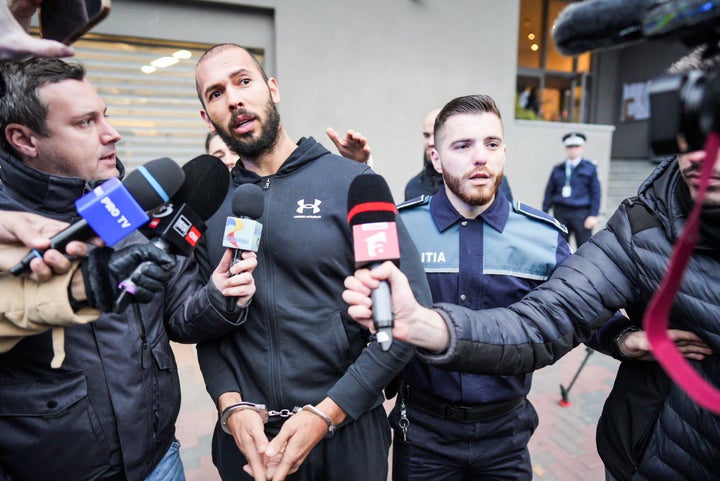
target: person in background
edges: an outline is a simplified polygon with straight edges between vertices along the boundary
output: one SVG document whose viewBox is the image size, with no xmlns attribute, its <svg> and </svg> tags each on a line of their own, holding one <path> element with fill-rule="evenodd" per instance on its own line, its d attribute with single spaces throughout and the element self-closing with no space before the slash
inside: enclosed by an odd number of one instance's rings
<svg viewBox="0 0 720 481">
<path fill-rule="evenodd" d="M 206 50 L 196 65 L 196 84 L 204 121 L 241 157 L 233 173 L 233 186 L 254 183 L 264 190 L 263 228 L 258 252 L 257 291 L 250 305 L 248 320 L 224 338 L 198 344 L 198 357 L 208 392 L 218 408 L 218 421 L 213 438 L 213 460 L 223 480 L 281 481 L 290 473 L 295 481 L 355 481 L 384 480 L 387 476 L 387 458 L 391 437 L 381 392 L 413 355 L 412 347 L 396 342 L 385 352 L 376 343 L 368 344 L 369 332 L 347 318 L 341 296 L 343 279 L 354 270 L 353 235 L 347 220 L 348 190 L 358 175 L 373 174 L 368 166 L 334 155 L 311 137 L 294 142 L 282 124 L 276 106 L 281 101 L 277 80 L 267 76 L 257 59 L 245 49 L 235 44 L 221 44 Z M 223 227 L 232 207 L 227 201 L 208 222 L 208 229 L 195 254 L 201 267 L 212 266 L 222 254 Z M 429 303 L 429 292 L 418 254 L 401 221 L 397 221 L 402 266 L 412 280 L 417 296 Z"/>
<path fill-rule="evenodd" d="M 500 113 L 493 99 L 486 95 L 471 95 L 450 100 L 439 113 L 434 128 L 435 145 L 431 152 L 431 161 L 444 180 L 443 187 L 435 195 L 416 198 L 398 206 L 402 218 L 420 252 L 434 302 L 451 302 L 473 309 L 507 306 L 546 280 L 557 265 L 571 254 L 562 226 L 546 214 L 518 202 L 511 204 L 500 188 L 507 148 Z M 537 425 L 537 414 L 526 396 L 531 386 L 531 375 L 503 376 L 472 375 L 434 368 L 415 358 L 403 372 L 402 383 L 391 419 L 394 430 L 393 480 L 466 479 L 497 479 L 532 480 L 532 472 L 527 444 Z"/>
<path fill-rule="evenodd" d="M 185 480 L 174 428 L 180 404 L 180 384 L 169 341 L 197 342 L 227 333 L 244 320 L 255 288 L 252 272 L 257 262 L 251 254 L 231 267 L 229 250 L 206 284 L 202 280 L 193 259 L 172 256 L 150 243 L 136 230 L 112 248 L 96 247 L 88 251 L 88 261 L 81 263 L 88 303 L 71 297 L 72 312 L 83 315 L 94 302 L 109 308 L 96 320 L 25 336 L 0 355 L 0 383 L 2 390 L 0 413 L 0 480 L 29 481 L 40 479 L 120 479 L 130 481 Z M 33 57 L 0 66 L 5 92 L 0 98 L 0 210 L 21 210 L 46 215 L 66 223 L 76 219 L 75 201 L 104 180 L 124 176 L 124 167 L 115 154 L 115 146 L 122 138 L 109 122 L 105 104 L 85 77 L 84 66 L 55 59 Z M 129 279 L 139 286 L 130 305 L 122 313 L 112 312 L 118 279 Z M 227 310 L 226 296 L 238 297 L 237 304 Z M 138 257 L 152 260 L 136 271 Z M 116 273 L 115 283 L 94 282 L 110 277 Z M 66 288 L 62 300 L 70 294 Z"/>
<path fill-rule="evenodd" d="M 216 132 L 211 131 L 207 134 L 205 142 L 205 151 L 209 154 L 219 158 L 228 168 L 231 171 L 240 157 L 230 149 L 226 145 Z"/>
<path fill-rule="evenodd" d="M 16 60 L 29 55 L 44 57 L 65 57 L 74 55 L 74 49 L 57 41 L 34 38 L 28 34 L 32 17 L 38 8 L 40 2 L 36 0 L 0 0 L 0 62 Z"/>
<path fill-rule="evenodd" d="M 561 137 L 566 150 L 566 159 L 553 167 L 546 187 L 543 201 L 542 210 L 549 213 L 552 208 L 553 215 L 568 228 L 568 236 L 573 235 L 577 247 L 581 246 L 591 237 L 593 230 L 597 225 L 601 199 L 601 189 L 597 171 L 597 167 L 593 161 L 583 158 L 583 147 L 586 141 L 586 136 L 578 132 L 571 132 Z"/>
<path fill-rule="evenodd" d="M 441 108 L 434 108 L 426 114 L 423 123 L 422 135 L 424 140 L 423 165 L 422 170 L 408 181 L 405 188 L 405 201 L 423 195 L 431 195 L 436 193 L 442 185 L 442 174 L 436 171 L 431 160 L 431 152 L 434 146 L 434 128 L 435 120 Z"/>
</svg>

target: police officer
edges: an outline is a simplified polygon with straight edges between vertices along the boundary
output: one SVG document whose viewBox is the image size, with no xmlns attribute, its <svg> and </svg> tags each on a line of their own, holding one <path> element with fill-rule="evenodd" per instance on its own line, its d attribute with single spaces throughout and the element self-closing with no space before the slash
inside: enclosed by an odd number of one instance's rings
<svg viewBox="0 0 720 481">
<path fill-rule="evenodd" d="M 562 137 L 566 151 L 566 160 L 554 166 L 547 184 L 542 207 L 543 211 L 548 212 L 552 207 L 554 217 L 567 226 L 568 236 L 573 233 L 577 248 L 591 237 L 593 228 L 597 225 L 601 194 L 600 185 L 597 173 L 597 167 L 593 161 L 582 157 L 583 147 L 586 141 L 586 136 L 578 132 L 571 132 Z"/>
<path fill-rule="evenodd" d="M 435 125 L 435 145 L 431 152 L 432 162 L 444 180 L 443 187 L 432 197 L 425 196 L 411 200 L 399 206 L 402 219 L 419 250 L 434 302 L 447 302 L 475 309 L 504 307 L 514 302 L 548 278 L 556 266 L 571 254 L 563 226 L 545 213 L 508 200 L 500 187 L 504 169 L 506 151 L 500 114 L 493 99 L 485 95 L 472 95 L 451 100 L 440 112 Z M 531 374 L 512 376 L 484 376 L 437 369 L 414 358 L 403 372 L 401 389 L 390 421 L 394 429 L 393 477 L 395 481 L 405 480 L 452 479 L 458 480 L 495 479 L 531 481 L 532 473 L 527 444 L 537 425 L 537 414 L 526 398 L 531 382 Z"/>
</svg>

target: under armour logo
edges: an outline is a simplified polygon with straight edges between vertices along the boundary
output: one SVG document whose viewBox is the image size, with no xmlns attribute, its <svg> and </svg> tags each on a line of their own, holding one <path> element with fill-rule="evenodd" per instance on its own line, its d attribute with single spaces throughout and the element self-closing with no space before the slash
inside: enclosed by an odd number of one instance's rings
<svg viewBox="0 0 720 481">
<path fill-rule="evenodd" d="M 312 209 L 312 214 L 316 214 L 320 212 L 319 206 L 322 202 L 316 198 L 314 203 L 305 203 L 305 199 L 300 199 L 297 203 L 299 207 L 295 210 L 298 214 L 302 214 L 307 209 Z"/>
</svg>

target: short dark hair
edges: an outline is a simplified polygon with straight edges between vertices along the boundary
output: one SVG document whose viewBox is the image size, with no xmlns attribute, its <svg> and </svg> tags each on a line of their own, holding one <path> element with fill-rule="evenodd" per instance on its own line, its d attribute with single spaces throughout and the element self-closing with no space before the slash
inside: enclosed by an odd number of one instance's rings
<svg viewBox="0 0 720 481">
<path fill-rule="evenodd" d="M 4 63 L 0 67 L 4 90 L 0 100 L 0 145 L 4 150 L 17 154 L 5 137 L 5 130 L 8 125 L 14 123 L 26 126 L 41 136 L 48 135 L 47 121 L 48 107 L 41 100 L 39 94 L 40 88 L 49 83 L 58 83 L 69 79 L 81 81 L 85 78 L 86 71 L 82 64 L 66 62 L 60 59 L 31 57 L 20 61 Z"/>
<path fill-rule="evenodd" d="M 441 110 L 435 119 L 434 128 L 434 135 L 437 140 L 438 134 L 448 119 L 453 116 L 458 114 L 489 113 L 497 115 L 502 124 L 502 118 L 499 110 L 493 99 L 488 95 L 478 94 L 458 97 L 448 102 Z"/>
<path fill-rule="evenodd" d="M 252 58 L 266 83 L 269 79 L 269 78 L 259 60 L 246 48 L 234 43 L 224 43 L 222 44 L 218 44 L 213 46 L 208 49 L 201 55 L 196 64 L 196 68 L 208 57 L 218 52 L 232 48 L 236 48 L 244 51 Z M 205 107 L 204 100 L 197 81 L 197 75 L 195 79 L 196 93 L 204 109 Z"/>
</svg>

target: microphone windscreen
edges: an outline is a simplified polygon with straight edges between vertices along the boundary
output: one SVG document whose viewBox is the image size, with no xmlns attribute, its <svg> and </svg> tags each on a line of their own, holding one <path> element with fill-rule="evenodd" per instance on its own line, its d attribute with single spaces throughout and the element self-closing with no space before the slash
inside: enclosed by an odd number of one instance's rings
<svg viewBox="0 0 720 481">
<path fill-rule="evenodd" d="M 352 225 L 379 222 L 394 222 L 397 210 L 391 193 L 388 184 L 382 176 L 375 174 L 362 174 L 354 178 L 349 188 L 347 204 L 348 210 L 348 223 Z"/>
<path fill-rule="evenodd" d="M 264 194 L 261 188 L 255 184 L 249 183 L 245 183 L 237 187 L 233 193 L 231 205 L 233 215 L 237 217 L 246 217 L 252 219 L 257 219 L 262 216 L 264 208 Z"/>
<path fill-rule="evenodd" d="M 147 162 L 130 173 L 122 183 L 138 204 L 146 211 L 153 209 L 167 202 L 181 187 L 185 179 L 185 174 L 177 163 L 172 159 L 165 157 Z"/>
<path fill-rule="evenodd" d="M 588 51 L 622 45 L 642 39 L 642 25 L 646 7 L 657 0 L 588 0 L 580 2 L 571 3 L 561 12 L 555 22 L 553 29 L 553 37 L 557 50 L 561 53 L 569 56 L 578 55 Z"/>
<path fill-rule="evenodd" d="M 227 168 L 219 158 L 208 154 L 204 154 L 194 158 L 183 165 L 182 170 L 185 175 L 185 181 L 172 199 L 177 205 L 186 204 L 204 221 L 210 218 L 221 206 L 229 186 L 229 173 Z"/>
</svg>

